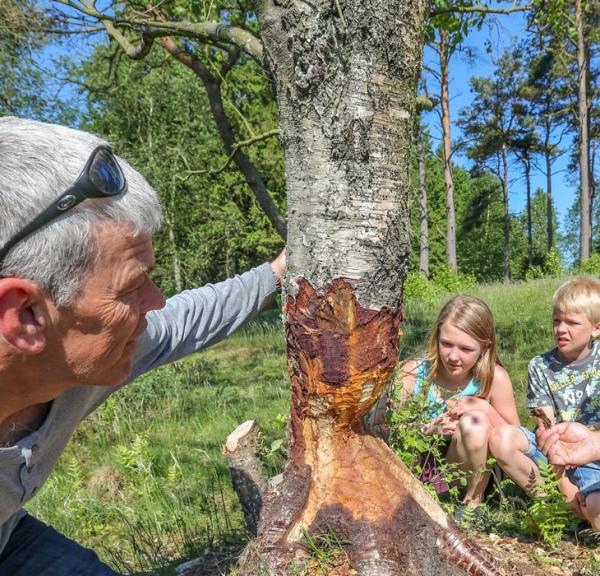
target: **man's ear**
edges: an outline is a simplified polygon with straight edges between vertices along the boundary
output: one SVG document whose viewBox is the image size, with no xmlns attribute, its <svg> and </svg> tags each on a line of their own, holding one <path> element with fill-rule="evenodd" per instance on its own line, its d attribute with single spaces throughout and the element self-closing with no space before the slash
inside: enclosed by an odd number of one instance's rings
<svg viewBox="0 0 600 576">
<path fill-rule="evenodd" d="M 44 291 L 36 284 L 28 280 L 16 278 L 2 278 L 0 282 L 0 337 L 22 353 L 29 354 L 37 354 L 43 351 L 46 345 L 46 297 Z"/>
</svg>

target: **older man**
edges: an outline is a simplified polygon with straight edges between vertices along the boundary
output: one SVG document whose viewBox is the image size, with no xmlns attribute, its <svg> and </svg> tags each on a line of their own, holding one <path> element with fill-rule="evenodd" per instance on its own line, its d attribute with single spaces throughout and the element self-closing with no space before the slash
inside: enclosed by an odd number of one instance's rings
<svg viewBox="0 0 600 576">
<path fill-rule="evenodd" d="M 0 118 L 0 575 L 5 576 L 95 576 L 116 574 L 92 553 L 30 516 L 21 508 L 45 482 L 78 423 L 120 387 L 150 369 L 178 359 L 226 337 L 257 313 L 274 294 L 285 268 L 285 255 L 235 278 L 180 294 L 166 301 L 148 275 L 155 263 L 151 239 L 161 224 L 161 208 L 156 194 L 146 181 L 124 161 L 114 157 L 109 147 L 95 136 L 68 128 L 12 118 Z"/>
</svg>

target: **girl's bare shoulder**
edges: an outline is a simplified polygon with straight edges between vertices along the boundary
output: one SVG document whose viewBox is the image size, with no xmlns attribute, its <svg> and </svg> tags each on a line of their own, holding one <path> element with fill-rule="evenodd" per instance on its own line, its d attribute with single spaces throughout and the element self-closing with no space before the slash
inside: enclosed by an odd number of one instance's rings
<svg viewBox="0 0 600 576">
<path fill-rule="evenodd" d="M 510 377 L 506 369 L 496 363 L 494 371 L 494 383 L 507 384 L 512 385 Z"/>
</svg>

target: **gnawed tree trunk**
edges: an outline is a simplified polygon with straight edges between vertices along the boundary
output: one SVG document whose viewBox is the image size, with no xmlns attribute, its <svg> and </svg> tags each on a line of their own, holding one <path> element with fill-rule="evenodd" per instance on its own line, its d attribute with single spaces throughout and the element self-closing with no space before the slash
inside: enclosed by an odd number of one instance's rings
<svg viewBox="0 0 600 576">
<path fill-rule="evenodd" d="M 334 533 L 344 549 L 344 562 L 331 574 L 368 576 L 415 575 L 496 574 L 495 570 L 468 550 L 442 510 L 382 441 L 363 432 L 362 420 L 385 387 L 398 357 L 402 281 L 405 275 L 409 245 L 408 201 L 409 187 L 409 154 L 416 81 L 420 66 L 423 25 L 427 9 L 426 0 L 278 1 L 256 0 L 265 52 L 275 79 L 285 151 L 288 194 L 288 267 L 285 288 L 286 333 L 292 392 L 289 459 L 281 485 L 265 496 L 257 539 L 247 547 L 238 573 L 279 575 L 323 573 L 321 567 L 310 571 L 310 555 L 305 544 L 307 534 Z"/>
</svg>

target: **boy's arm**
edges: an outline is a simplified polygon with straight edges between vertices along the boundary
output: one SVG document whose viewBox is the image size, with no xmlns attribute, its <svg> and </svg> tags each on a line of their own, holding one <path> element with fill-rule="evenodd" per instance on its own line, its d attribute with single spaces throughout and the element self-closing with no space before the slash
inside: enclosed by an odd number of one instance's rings
<svg viewBox="0 0 600 576">
<path fill-rule="evenodd" d="M 532 414 L 536 419 L 536 427 L 546 428 L 549 422 L 551 427 L 555 422 L 555 416 L 552 399 L 550 395 L 547 379 L 538 365 L 541 361 L 541 355 L 529 362 L 528 374 L 527 407 L 531 410 Z M 539 411 L 537 415 L 534 411 Z"/>
</svg>

